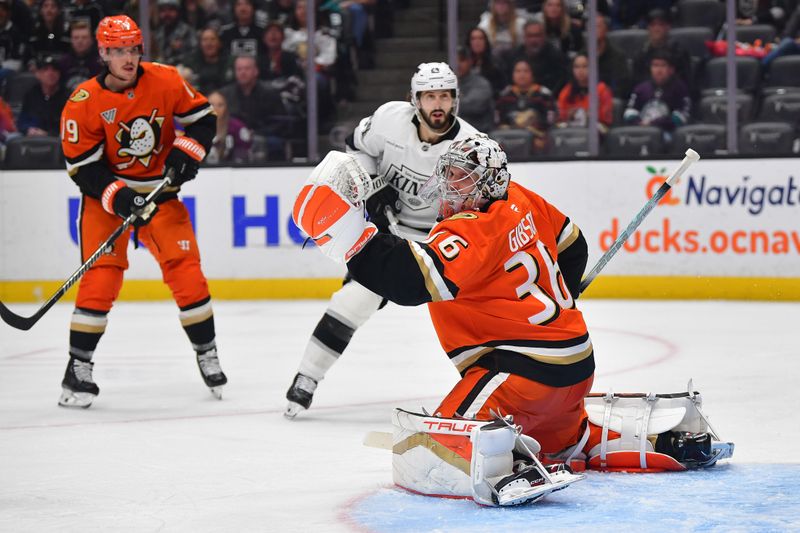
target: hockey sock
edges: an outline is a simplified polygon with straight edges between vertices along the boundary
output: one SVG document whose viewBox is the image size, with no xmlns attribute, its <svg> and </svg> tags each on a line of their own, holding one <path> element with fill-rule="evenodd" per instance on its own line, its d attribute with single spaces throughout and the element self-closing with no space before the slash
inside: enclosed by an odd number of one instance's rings
<svg viewBox="0 0 800 533">
<path fill-rule="evenodd" d="M 215 347 L 215 329 L 213 311 L 211 305 L 210 296 L 196 303 L 180 308 L 179 316 L 182 326 L 186 333 L 195 351 L 202 353 Z"/>
<path fill-rule="evenodd" d="M 105 312 L 76 307 L 73 312 L 70 327 L 70 343 L 69 352 L 70 356 L 87 362 L 91 361 L 93 354 L 100 339 L 105 331 L 107 324 L 107 312 Z"/>
<path fill-rule="evenodd" d="M 326 373 L 347 347 L 356 329 L 351 327 L 326 312 L 317 325 L 308 344 L 299 368 L 298 372 L 312 378 L 317 381 L 323 379 Z"/>
</svg>

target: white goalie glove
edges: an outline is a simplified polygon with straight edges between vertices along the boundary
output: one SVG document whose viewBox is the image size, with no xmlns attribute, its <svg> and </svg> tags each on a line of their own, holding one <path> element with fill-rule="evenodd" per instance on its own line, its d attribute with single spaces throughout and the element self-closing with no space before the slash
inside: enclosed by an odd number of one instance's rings
<svg viewBox="0 0 800 533">
<path fill-rule="evenodd" d="M 363 201 L 373 192 L 373 185 L 369 175 L 353 156 L 332 150 L 314 169 L 302 188 L 294 204 L 293 217 L 295 224 L 311 238 L 325 255 L 339 263 L 345 263 L 361 250 L 364 246 L 378 231 L 375 225 L 366 221 Z"/>
</svg>

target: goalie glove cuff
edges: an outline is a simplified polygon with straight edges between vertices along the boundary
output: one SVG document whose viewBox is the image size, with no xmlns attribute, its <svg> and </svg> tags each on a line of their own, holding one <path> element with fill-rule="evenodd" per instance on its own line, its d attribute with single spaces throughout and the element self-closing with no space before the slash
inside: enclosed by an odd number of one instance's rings
<svg viewBox="0 0 800 533">
<path fill-rule="evenodd" d="M 114 207 L 114 199 L 119 190 L 127 186 L 123 180 L 117 180 L 106 186 L 101 195 L 101 204 L 104 210 L 110 214 L 115 215 Z"/>
<path fill-rule="evenodd" d="M 173 143 L 173 147 L 180 150 L 196 161 L 201 162 L 206 158 L 206 150 L 198 141 L 184 135 L 176 138 Z"/>
</svg>

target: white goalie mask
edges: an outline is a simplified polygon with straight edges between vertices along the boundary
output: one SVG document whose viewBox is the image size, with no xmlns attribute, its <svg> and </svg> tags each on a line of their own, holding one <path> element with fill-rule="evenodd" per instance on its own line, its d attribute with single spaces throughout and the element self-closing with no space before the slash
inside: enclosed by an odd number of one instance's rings
<svg viewBox="0 0 800 533">
<path fill-rule="evenodd" d="M 424 91 L 443 90 L 449 90 L 453 91 L 453 107 L 451 113 L 454 117 L 458 115 L 459 97 L 458 78 L 448 64 L 440 62 L 420 63 L 416 71 L 412 77 L 410 90 L 411 102 L 419 115 L 420 109 L 419 94 Z"/>
<path fill-rule="evenodd" d="M 482 209 L 489 201 L 504 198 L 510 182 L 510 175 L 507 169 L 507 156 L 498 143 L 484 134 L 476 134 L 466 139 L 452 143 L 447 152 L 439 158 L 432 176 L 421 188 L 419 195 L 422 199 L 434 208 L 439 208 L 439 221 L 463 211 Z"/>
</svg>

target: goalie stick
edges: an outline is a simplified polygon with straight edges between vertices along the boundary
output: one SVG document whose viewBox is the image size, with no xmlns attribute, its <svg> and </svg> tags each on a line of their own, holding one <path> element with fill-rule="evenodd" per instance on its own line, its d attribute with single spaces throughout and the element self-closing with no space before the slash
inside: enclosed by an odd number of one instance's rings
<svg viewBox="0 0 800 533">
<path fill-rule="evenodd" d="M 665 181 L 632 220 L 607 251 L 601 257 L 589 273 L 585 276 L 580 285 L 580 293 L 584 292 L 595 278 L 638 227 L 644 219 L 670 189 L 675 181 L 687 170 L 690 165 L 700 159 L 699 154 L 690 148 L 686 150 L 685 156 L 680 165 Z"/>
<path fill-rule="evenodd" d="M 9 325 L 19 330 L 28 330 L 72 287 L 130 226 L 135 220 L 137 215 L 133 214 L 127 217 L 124 221 L 96 250 L 58 289 L 35 314 L 29 317 L 25 317 L 15 314 L 0 301 L 0 318 Z M 171 182 L 174 173 L 170 172 L 146 198 L 145 209 Z"/>
</svg>

